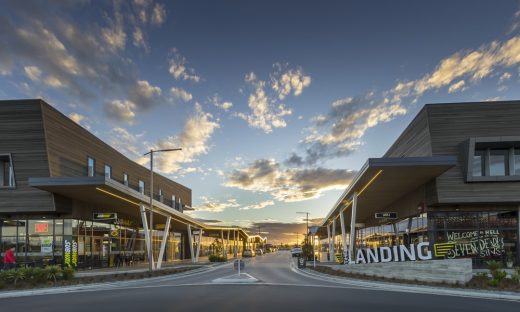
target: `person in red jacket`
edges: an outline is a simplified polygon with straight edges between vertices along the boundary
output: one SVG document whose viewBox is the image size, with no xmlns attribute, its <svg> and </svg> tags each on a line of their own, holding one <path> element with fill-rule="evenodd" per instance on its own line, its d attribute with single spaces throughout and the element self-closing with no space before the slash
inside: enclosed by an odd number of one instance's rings
<svg viewBox="0 0 520 312">
<path fill-rule="evenodd" d="M 9 269 L 15 268 L 16 263 L 15 261 L 14 250 L 15 248 L 13 247 L 11 247 L 7 249 L 4 254 L 4 269 L 8 270 Z"/>
</svg>

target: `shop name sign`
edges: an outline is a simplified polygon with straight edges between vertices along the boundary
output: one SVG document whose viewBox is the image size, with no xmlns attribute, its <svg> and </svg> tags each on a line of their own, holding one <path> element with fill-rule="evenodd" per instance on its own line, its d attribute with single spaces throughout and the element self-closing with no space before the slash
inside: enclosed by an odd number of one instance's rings
<svg viewBox="0 0 520 312">
<path fill-rule="evenodd" d="M 117 219 L 117 213 L 93 213 L 93 220 L 113 220 Z"/>
<path fill-rule="evenodd" d="M 379 213 L 375 213 L 375 218 L 378 219 L 397 219 L 398 217 L 398 216 L 397 212 L 377 212 Z"/>
<path fill-rule="evenodd" d="M 426 260 L 432 260 L 432 254 L 429 248 L 429 242 L 423 242 L 416 245 L 413 244 L 408 246 L 403 245 L 388 247 L 368 248 L 358 249 L 356 254 L 355 263 L 374 263 L 397 262 L 407 261 Z"/>
</svg>

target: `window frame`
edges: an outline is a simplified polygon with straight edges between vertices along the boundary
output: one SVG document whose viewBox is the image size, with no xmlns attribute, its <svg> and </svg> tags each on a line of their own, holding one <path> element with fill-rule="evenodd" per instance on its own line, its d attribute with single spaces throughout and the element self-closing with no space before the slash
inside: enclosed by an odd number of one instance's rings
<svg viewBox="0 0 520 312">
<path fill-rule="evenodd" d="M 466 155 L 464 155 L 466 159 L 466 182 L 470 183 L 473 182 L 493 182 L 498 181 L 503 182 L 516 181 L 520 181 L 520 175 L 515 175 L 514 166 L 514 153 L 515 149 L 520 148 L 520 136 L 499 136 L 497 137 L 471 137 L 466 143 Z M 506 175 L 502 176 L 491 176 L 490 173 L 489 162 L 490 150 L 494 150 L 496 149 L 509 149 L 509 154 L 507 157 L 505 165 Z M 474 156 L 476 150 L 485 150 L 483 161 L 484 163 L 484 176 L 473 176 Z"/>
<path fill-rule="evenodd" d="M 139 179 L 138 182 L 138 192 L 144 195 L 145 193 L 145 188 L 146 186 L 144 181 Z M 143 186 L 141 191 L 141 188 L 141 182 Z"/>
<path fill-rule="evenodd" d="M 16 181 L 16 177 L 13 160 L 12 153 L 2 153 L 1 152 L 0 157 L 5 156 L 7 156 L 9 159 L 9 168 L 10 172 L 8 173 L 9 175 L 9 179 L 12 179 L 13 184 L 12 185 L 5 185 L 7 186 L 0 185 L 0 189 L 15 189 L 17 184 Z M 9 181 L 9 184 L 10 184 L 11 181 Z"/>
<path fill-rule="evenodd" d="M 104 174 L 105 178 L 107 178 L 112 179 L 113 175 L 113 170 L 112 166 L 106 163 L 104 165 Z M 109 176 L 107 176 L 107 170 L 105 169 L 109 168 Z"/>
<path fill-rule="evenodd" d="M 129 177 L 128 173 L 124 172 L 123 173 L 123 185 L 127 186 L 128 188 L 129 184 Z"/>
<path fill-rule="evenodd" d="M 87 156 L 87 177 L 92 177 L 96 176 L 96 160 L 95 158 L 91 156 Z M 89 171 L 90 166 L 89 165 L 89 160 L 92 160 L 93 162 L 93 167 L 92 165 L 93 170 L 92 171 L 92 175 L 90 175 L 90 169 Z"/>
</svg>

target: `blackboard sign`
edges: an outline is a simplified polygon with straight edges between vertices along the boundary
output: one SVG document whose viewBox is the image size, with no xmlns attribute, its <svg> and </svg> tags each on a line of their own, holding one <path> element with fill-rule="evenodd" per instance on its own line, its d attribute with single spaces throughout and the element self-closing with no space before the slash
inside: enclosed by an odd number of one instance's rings
<svg viewBox="0 0 520 312">
<path fill-rule="evenodd" d="M 378 212 L 380 213 L 375 213 L 375 218 L 378 219 L 397 219 L 397 212 Z"/>
</svg>

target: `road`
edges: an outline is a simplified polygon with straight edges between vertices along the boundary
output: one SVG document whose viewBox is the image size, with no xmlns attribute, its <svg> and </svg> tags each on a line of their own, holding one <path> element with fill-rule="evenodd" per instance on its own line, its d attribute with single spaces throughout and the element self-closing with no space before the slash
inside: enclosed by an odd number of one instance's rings
<svg viewBox="0 0 520 312">
<path fill-rule="evenodd" d="M 288 252 L 279 252 L 258 257 L 248 260 L 245 271 L 260 281 L 254 284 L 215 284 L 213 280 L 231 275 L 234 272 L 230 264 L 217 267 L 207 271 L 182 277 L 174 276 L 145 280 L 121 282 L 97 286 L 89 286 L 82 290 L 72 292 L 13 298 L 0 299 L 0 311 L 87 311 L 91 312 L 112 311 L 245 311 L 249 312 L 258 311 L 270 312 L 279 311 L 395 311 L 403 312 L 408 311 L 420 312 L 427 311 L 502 311 L 520 311 L 520 303 L 516 301 L 496 300 L 395 291 L 340 284 L 307 276 L 291 268 L 293 260 Z"/>
</svg>

